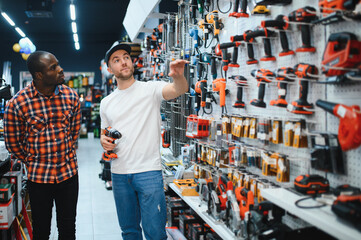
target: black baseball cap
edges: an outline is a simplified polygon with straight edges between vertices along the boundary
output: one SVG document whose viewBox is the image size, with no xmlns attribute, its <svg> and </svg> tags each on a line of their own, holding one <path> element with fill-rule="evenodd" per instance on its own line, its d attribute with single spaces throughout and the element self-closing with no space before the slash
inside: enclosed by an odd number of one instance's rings
<svg viewBox="0 0 361 240">
<path fill-rule="evenodd" d="M 128 43 L 120 42 L 121 41 L 118 41 L 114 42 L 110 49 L 106 52 L 105 58 L 105 62 L 108 66 L 108 62 L 111 56 L 115 51 L 120 50 L 125 50 L 129 55 L 131 52 L 131 47 Z"/>
</svg>

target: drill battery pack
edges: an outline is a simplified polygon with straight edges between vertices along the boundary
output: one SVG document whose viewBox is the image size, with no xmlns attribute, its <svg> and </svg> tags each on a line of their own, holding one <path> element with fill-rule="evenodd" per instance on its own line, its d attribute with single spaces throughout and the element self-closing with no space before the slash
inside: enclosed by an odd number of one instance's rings
<svg viewBox="0 0 361 240">
<path fill-rule="evenodd" d="M 295 178 L 294 183 L 295 189 L 299 192 L 301 193 L 310 195 L 315 194 L 324 193 L 329 191 L 329 181 L 325 178 L 319 175 L 311 175 L 307 174 L 305 175 L 301 175 Z"/>
</svg>

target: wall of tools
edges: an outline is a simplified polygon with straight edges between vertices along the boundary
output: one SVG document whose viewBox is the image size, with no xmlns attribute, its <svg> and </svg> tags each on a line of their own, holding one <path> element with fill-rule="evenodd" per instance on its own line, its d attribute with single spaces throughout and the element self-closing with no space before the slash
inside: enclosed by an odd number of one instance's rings
<svg viewBox="0 0 361 240">
<path fill-rule="evenodd" d="M 247 193 L 252 192 L 256 204 L 260 204 L 264 199 L 261 194 L 263 188 L 285 188 L 308 194 L 346 188 L 354 194 L 360 194 L 361 179 L 361 114 L 360 110 L 361 102 L 361 53 L 360 2 L 355 0 L 322 0 L 318 1 L 266 0 L 218 0 L 211 1 L 191 0 L 178 2 L 178 13 L 170 13 L 153 33 L 145 38 L 143 46 L 143 76 L 145 80 L 173 81 L 167 77 L 169 62 L 177 58 L 187 59 L 191 63 L 186 67 L 185 74 L 190 86 L 189 92 L 175 100 L 163 103 L 162 112 L 164 117 L 163 132 L 163 147 L 170 148 L 174 156 L 182 158 L 184 165 L 194 165 L 195 177 L 210 193 L 202 199 L 208 202 L 210 215 L 225 222 L 234 233 L 241 229 L 240 224 L 233 224 L 221 212 L 227 209 L 227 196 L 240 204 L 242 222 L 246 221 L 243 211 L 251 211 L 241 203 L 249 201 Z M 294 229 L 308 224 L 292 217 L 281 220 Z M 245 230 L 237 236 L 246 237 Z M 356 203 L 360 206 L 360 195 Z M 229 189 L 236 191 L 228 194 Z"/>
</svg>

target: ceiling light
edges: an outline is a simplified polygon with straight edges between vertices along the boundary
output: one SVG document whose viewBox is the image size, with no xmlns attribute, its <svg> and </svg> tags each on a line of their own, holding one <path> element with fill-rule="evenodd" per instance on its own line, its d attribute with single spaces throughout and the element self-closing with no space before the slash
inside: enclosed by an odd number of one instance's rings
<svg viewBox="0 0 361 240">
<path fill-rule="evenodd" d="M 71 23 L 73 33 L 77 33 L 77 27 L 76 22 L 72 22 L 72 25 Z"/>
<path fill-rule="evenodd" d="M 15 24 L 12 20 L 5 12 L 1 12 L 1 14 L 7 21 L 11 26 L 15 26 Z"/>
<path fill-rule="evenodd" d="M 74 43 L 75 42 L 79 42 L 78 34 L 74 33 L 76 34 L 73 34 Z"/>
<path fill-rule="evenodd" d="M 74 21 L 76 20 L 75 7 L 75 5 L 74 4 L 70 4 L 70 10 L 71 20 Z"/>
<path fill-rule="evenodd" d="M 80 45 L 79 42 L 75 42 L 75 49 L 78 50 L 80 49 Z"/>
<path fill-rule="evenodd" d="M 18 27 L 15 28 L 15 29 L 19 34 L 21 37 L 26 37 L 25 33 Z"/>
</svg>

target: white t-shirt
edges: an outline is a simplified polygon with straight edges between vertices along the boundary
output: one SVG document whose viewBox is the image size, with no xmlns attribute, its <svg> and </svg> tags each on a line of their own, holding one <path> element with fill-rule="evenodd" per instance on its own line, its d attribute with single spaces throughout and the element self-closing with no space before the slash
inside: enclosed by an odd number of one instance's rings
<svg viewBox="0 0 361 240">
<path fill-rule="evenodd" d="M 160 136 L 161 126 L 160 105 L 163 98 L 162 93 L 162 89 L 168 83 L 164 82 L 144 82 L 136 81 L 128 88 L 124 90 L 117 89 L 102 100 L 100 106 L 101 126 L 102 130 L 109 126 L 116 129 L 122 134 L 122 138 L 117 141 L 117 145 L 114 151 L 119 158 L 113 160 L 111 164 L 111 172 L 118 174 L 128 174 L 156 170 L 161 170 L 160 149 Z"/>
</svg>

